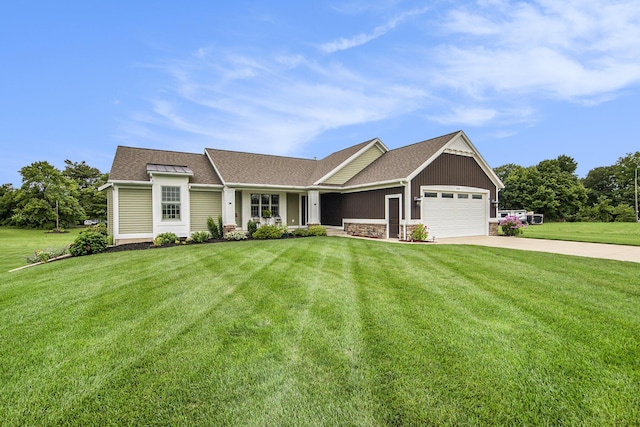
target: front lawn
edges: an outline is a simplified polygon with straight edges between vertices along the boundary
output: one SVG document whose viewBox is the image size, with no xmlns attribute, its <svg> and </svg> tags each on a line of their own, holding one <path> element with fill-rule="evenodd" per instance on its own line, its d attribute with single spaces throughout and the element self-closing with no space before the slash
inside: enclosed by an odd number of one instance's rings
<svg viewBox="0 0 640 427">
<path fill-rule="evenodd" d="M 37 249 L 62 248 L 71 244 L 83 228 L 73 228 L 64 233 L 53 233 L 42 230 L 28 230 L 10 227 L 0 227 L 0 272 L 6 272 L 11 269 L 22 266 L 26 264 L 25 257 L 32 255 Z"/>
<path fill-rule="evenodd" d="M 0 272 L 0 420 L 2 426 L 47 425 L 90 426 L 142 425 L 279 425 L 638 425 L 640 418 L 640 264 L 458 245 L 404 245 L 367 240 L 332 237 L 194 245 L 74 258 L 12 273 Z"/>
<path fill-rule="evenodd" d="M 549 222 L 539 225 L 531 225 L 524 228 L 523 237 L 558 240 L 629 245 L 640 246 L 640 223 L 629 223 L 615 222 L 611 223 L 593 222 Z"/>
</svg>

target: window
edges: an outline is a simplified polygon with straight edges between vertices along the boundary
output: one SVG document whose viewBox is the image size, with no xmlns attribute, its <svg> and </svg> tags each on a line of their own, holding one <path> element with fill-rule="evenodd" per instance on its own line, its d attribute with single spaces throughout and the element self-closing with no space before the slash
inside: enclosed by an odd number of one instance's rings
<svg viewBox="0 0 640 427">
<path fill-rule="evenodd" d="M 453 199 L 454 196 L 453 193 L 442 193 L 442 196 L 440 197 L 444 198 Z"/>
<path fill-rule="evenodd" d="M 437 193 L 435 192 L 425 192 L 424 195 L 424 197 L 429 198 L 437 198 Z"/>
<path fill-rule="evenodd" d="M 459 193 L 458 195 L 457 193 L 457 198 L 460 199 L 468 199 L 469 197 L 469 195 L 467 194 Z"/>
<path fill-rule="evenodd" d="M 271 215 L 274 217 L 279 216 L 279 194 L 251 194 L 251 216 L 255 218 L 262 216 L 262 211 L 267 209 L 271 211 Z"/>
<path fill-rule="evenodd" d="M 162 219 L 180 219 L 181 204 L 180 203 L 180 187 L 176 186 L 162 186 Z"/>
<path fill-rule="evenodd" d="M 483 198 L 484 197 L 480 194 L 473 194 L 472 197 L 472 199 L 474 199 L 478 200 Z"/>
</svg>

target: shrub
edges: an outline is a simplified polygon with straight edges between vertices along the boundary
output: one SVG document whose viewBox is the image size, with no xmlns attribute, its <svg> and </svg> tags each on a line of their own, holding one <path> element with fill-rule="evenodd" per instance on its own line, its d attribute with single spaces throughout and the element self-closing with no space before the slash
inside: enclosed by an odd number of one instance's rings
<svg viewBox="0 0 640 427">
<path fill-rule="evenodd" d="M 228 240 L 234 240 L 238 241 L 239 240 L 243 240 L 247 239 L 247 235 L 243 231 L 239 230 L 234 230 L 229 232 L 225 235 L 225 239 Z"/>
<path fill-rule="evenodd" d="M 207 227 L 211 235 L 211 238 L 216 239 L 221 239 L 223 236 L 223 228 L 222 217 L 218 216 L 217 222 L 211 217 L 207 217 Z"/>
<path fill-rule="evenodd" d="M 412 240 L 417 241 L 426 241 L 428 237 L 429 233 L 428 231 L 428 227 L 423 224 L 418 224 L 414 230 L 413 231 L 411 235 Z"/>
<path fill-rule="evenodd" d="M 248 235 L 252 236 L 255 232 L 257 229 L 257 225 L 258 223 L 252 220 L 249 220 L 247 224 Z"/>
<path fill-rule="evenodd" d="M 521 221 L 515 216 L 506 216 L 499 224 L 504 235 L 509 236 L 517 236 L 521 234 L 523 225 Z"/>
<path fill-rule="evenodd" d="M 106 237 L 108 234 L 107 225 L 103 223 L 99 223 L 85 229 L 87 230 L 101 234 L 105 235 Z"/>
<path fill-rule="evenodd" d="M 305 237 L 309 236 L 309 230 L 306 228 L 296 228 L 298 229 L 294 229 L 292 233 L 294 236 L 301 237 Z"/>
<path fill-rule="evenodd" d="M 308 228 L 308 235 L 311 236 L 326 236 L 327 232 L 325 227 L 321 225 L 313 225 Z"/>
<path fill-rule="evenodd" d="M 154 245 L 158 246 L 165 245 L 173 244 L 180 241 L 177 235 L 171 232 L 166 232 L 158 235 L 154 240 Z"/>
<path fill-rule="evenodd" d="M 251 236 L 255 239 L 281 239 L 283 232 L 281 228 L 274 225 L 263 225 L 255 231 Z"/>
<path fill-rule="evenodd" d="M 58 257 L 67 253 L 69 247 L 65 246 L 61 248 L 56 248 L 38 249 L 30 256 L 25 257 L 26 262 L 29 264 L 40 262 L 47 262 L 51 259 Z"/>
<path fill-rule="evenodd" d="M 197 232 L 193 232 L 191 236 L 191 240 L 195 243 L 203 243 L 208 240 L 209 240 L 211 236 L 209 232 L 207 231 L 195 231 Z"/>
<path fill-rule="evenodd" d="M 85 230 L 80 233 L 69 248 L 69 253 L 73 256 L 81 256 L 104 252 L 107 247 L 107 237 L 103 234 L 88 230 Z"/>
</svg>

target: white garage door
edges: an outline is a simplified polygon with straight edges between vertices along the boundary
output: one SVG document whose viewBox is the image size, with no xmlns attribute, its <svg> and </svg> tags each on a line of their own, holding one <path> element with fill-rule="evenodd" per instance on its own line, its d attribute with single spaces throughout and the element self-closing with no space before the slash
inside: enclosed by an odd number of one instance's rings
<svg viewBox="0 0 640 427">
<path fill-rule="evenodd" d="M 479 235 L 486 235 L 488 227 L 488 205 L 487 194 L 470 191 L 437 191 L 423 190 L 421 204 L 422 216 L 422 222 L 429 227 L 429 236 L 438 238 L 472 236 Z"/>
</svg>

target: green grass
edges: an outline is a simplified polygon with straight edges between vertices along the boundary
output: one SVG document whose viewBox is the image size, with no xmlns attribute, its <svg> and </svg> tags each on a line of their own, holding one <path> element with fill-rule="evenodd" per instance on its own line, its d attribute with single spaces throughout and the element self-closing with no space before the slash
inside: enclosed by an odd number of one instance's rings
<svg viewBox="0 0 640 427">
<path fill-rule="evenodd" d="M 639 425 L 640 417 L 640 264 L 458 245 L 404 245 L 366 240 L 328 237 L 197 245 L 73 258 L 0 276 L 0 426 L 46 425 L 85 426 L 146 425 L 280 425 Z"/>
<path fill-rule="evenodd" d="M 640 223 L 629 223 L 575 222 L 571 223 L 567 222 L 550 222 L 539 225 L 532 225 L 525 228 L 523 233 L 523 237 L 534 238 L 571 241 L 615 244 L 640 246 Z"/>
<path fill-rule="evenodd" d="M 75 228 L 69 229 L 67 233 L 50 233 L 43 230 L 29 230 L 7 227 L 0 227 L 0 272 L 6 272 L 11 269 L 26 265 L 25 257 L 32 255 L 34 251 L 39 249 L 54 248 L 58 249 L 68 245 L 73 242 L 79 233 L 84 228 Z"/>
</svg>

